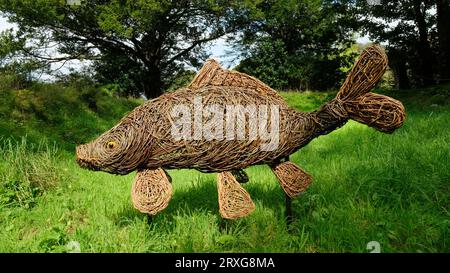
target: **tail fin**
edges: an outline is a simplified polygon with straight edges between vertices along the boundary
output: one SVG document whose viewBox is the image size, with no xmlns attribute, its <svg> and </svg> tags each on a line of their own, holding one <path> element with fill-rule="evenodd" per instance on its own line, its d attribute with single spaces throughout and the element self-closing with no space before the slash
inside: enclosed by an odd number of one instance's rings
<svg viewBox="0 0 450 273">
<path fill-rule="evenodd" d="M 387 57 L 383 49 L 380 46 L 374 45 L 368 47 L 362 52 L 337 95 L 336 100 L 340 102 L 344 107 L 350 118 L 357 121 L 372 127 L 382 132 L 391 133 L 398 128 L 402 126 L 406 116 L 405 110 L 401 102 L 390 97 L 378 94 L 368 93 L 381 79 L 386 70 L 388 63 Z"/>
</svg>

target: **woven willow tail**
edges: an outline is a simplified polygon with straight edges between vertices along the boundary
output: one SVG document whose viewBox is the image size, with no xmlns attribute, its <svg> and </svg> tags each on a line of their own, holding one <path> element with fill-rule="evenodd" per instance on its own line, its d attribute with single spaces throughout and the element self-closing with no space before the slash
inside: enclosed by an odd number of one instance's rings
<svg viewBox="0 0 450 273">
<path fill-rule="evenodd" d="M 366 124 L 382 132 L 391 133 L 396 129 L 401 127 L 406 117 L 406 113 L 402 103 L 392 98 L 385 96 L 368 92 L 378 83 L 385 72 L 388 65 L 387 57 L 383 49 L 379 46 L 370 46 L 364 50 L 346 79 L 335 100 L 346 103 L 341 103 L 344 107 L 346 112 L 350 118 L 362 123 Z"/>
<path fill-rule="evenodd" d="M 380 80 L 387 68 L 388 64 L 388 60 L 384 50 L 379 46 L 375 45 L 366 48 L 355 63 L 346 79 L 337 96 L 338 101 L 349 101 L 357 99 L 361 95 L 366 93 L 373 89 Z"/>
<path fill-rule="evenodd" d="M 141 212 L 153 215 L 167 207 L 172 193 L 170 178 L 163 170 L 170 169 L 192 168 L 204 172 L 218 172 L 219 207 L 221 215 L 225 218 L 233 219 L 247 215 L 255 209 L 249 194 L 238 184 L 248 182 L 248 177 L 243 170 L 252 165 L 266 164 L 270 165 L 285 192 L 289 197 L 294 197 L 305 191 L 312 181 L 311 176 L 291 162 L 281 162 L 319 136 L 328 134 L 342 126 L 351 118 L 385 133 L 391 133 L 402 125 L 406 117 L 405 110 L 401 102 L 389 97 L 369 92 L 380 80 L 387 67 L 387 56 L 380 46 L 369 46 L 362 52 L 335 98 L 315 111 L 307 113 L 302 113 L 290 108 L 277 92 L 257 79 L 242 73 L 224 69 L 214 60 L 208 60 L 188 87 L 163 95 L 136 108 L 126 116 L 115 126 L 90 143 L 78 146 L 76 150 L 78 163 L 83 168 L 123 175 L 138 170 L 132 189 L 132 200 L 135 207 Z M 276 133 L 276 145 L 271 149 L 262 149 L 262 145 L 268 141 L 257 134 L 256 138 L 249 137 L 259 129 L 249 123 L 238 132 L 232 127 L 228 133 L 232 133 L 233 138 L 215 136 L 211 138 L 192 136 L 175 137 L 173 133 L 182 128 L 190 132 L 197 127 L 190 122 L 199 119 L 210 128 L 226 130 L 226 111 L 211 123 L 212 114 L 203 112 L 207 109 L 216 107 L 227 109 L 228 106 L 247 108 L 253 106 L 258 109 L 275 107 L 277 111 L 266 116 L 265 123 L 269 128 L 274 123 L 271 118 L 278 118 L 278 127 L 270 131 Z M 185 119 L 173 114 L 180 105 L 186 112 L 199 114 Z M 245 121 L 249 119 L 251 111 L 242 112 L 246 115 L 240 119 Z M 234 138 L 239 132 L 243 135 L 244 139 Z M 260 119 L 265 116 L 258 113 Z"/>
<path fill-rule="evenodd" d="M 368 93 L 358 98 L 356 101 L 349 101 L 345 108 L 351 119 L 368 125 L 382 132 L 391 133 L 402 126 L 406 116 L 405 110 L 402 104 L 398 101 L 387 96 L 373 93 Z"/>
</svg>

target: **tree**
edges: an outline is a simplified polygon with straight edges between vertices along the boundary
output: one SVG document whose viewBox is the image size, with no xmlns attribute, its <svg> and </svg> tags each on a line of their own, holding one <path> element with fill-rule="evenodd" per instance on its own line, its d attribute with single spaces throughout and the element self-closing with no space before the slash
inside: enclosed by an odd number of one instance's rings
<svg viewBox="0 0 450 273">
<path fill-rule="evenodd" d="M 388 52 L 389 65 L 394 72 L 395 85 L 396 89 L 408 89 L 411 87 L 408 75 L 407 58 L 407 53 L 400 48 L 395 48 L 391 47 Z"/>
<path fill-rule="evenodd" d="M 16 38 L 12 30 L 8 29 L 1 32 L 0 35 L 0 72 L 14 76 L 17 80 L 18 85 L 23 85 L 28 83 L 32 81 L 41 71 L 41 74 L 46 71 L 48 71 L 49 67 L 43 64 L 38 60 L 34 58 L 27 58 L 20 53 L 22 47 L 23 48 L 26 42 L 24 39 L 16 39 Z"/>
<path fill-rule="evenodd" d="M 434 84 L 435 82 L 433 75 L 434 64 L 435 60 L 431 48 L 429 37 L 430 34 L 429 29 L 432 23 L 428 22 L 432 18 L 430 17 L 427 21 L 427 12 L 431 7 L 433 1 L 420 1 L 416 0 L 412 3 L 413 5 L 414 13 L 413 17 L 417 27 L 419 35 L 417 43 L 417 53 L 419 57 L 419 74 L 422 78 L 422 85 L 426 86 Z"/>
<path fill-rule="evenodd" d="M 387 43 L 386 47 L 390 58 L 390 62 L 394 72 L 397 86 L 401 88 L 409 88 L 411 81 L 417 86 L 427 86 L 435 83 L 435 73 L 437 69 L 437 59 L 433 47 L 436 18 L 432 12 L 434 6 L 434 2 L 430 0 L 396 0 L 384 1 L 379 5 L 372 5 L 365 1 L 357 1 L 356 9 L 359 16 L 358 21 L 360 21 L 364 29 L 374 41 L 381 43 Z"/>
<path fill-rule="evenodd" d="M 289 84 L 289 79 L 292 79 L 291 73 L 295 70 L 290 61 L 282 41 L 277 40 L 275 41 L 262 41 L 249 52 L 250 57 L 243 60 L 240 63 L 235 69 L 244 73 L 256 76 L 260 80 L 267 84 L 273 88 L 280 89 L 286 88 Z"/>
<path fill-rule="evenodd" d="M 201 46 L 234 30 L 234 12 L 239 10 L 232 7 L 236 4 L 230 1 L 188 0 L 83 0 L 77 5 L 69 5 L 60 0 L 0 0 L 0 11 L 12 21 L 18 24 L 17 40 L 26 38 L 30 41 L 21 49 L 25 53 L 48 63 L 72 60 L 93 60 L 103 79 L 108 78 L 112 81 L 121 80 L 124 74 L 128 74 L 129 86 L 135 94 L 142 92 L 149 98 L 158 96 L 167 83 L 166 78 L 180 70 L 186 64 L 197 65 L 203 52 Z M 53 52 L 49 56 L 48 51 Z"/>
<path fill-rule="evenodd" d="M 440 78 L 446 81 L 450 81 L 450 0 L 436 0 L 437 12 L 437 26 L 439 49 L 440 71 Z"/>
<path fill-rule="evenodd" d="M 244 60 L 238 68 L 257 77 L 266 78 L 277 88 L 314 89 L 326 89 L 338 86 L 345 75 L 340 68 L 349 65 L 353 57 L 343 54 L 354 42 L 352 32 L 356 24 L 351 18 L 350 9 L 341 1 L 307 0 L 300 1 L 294 0 L 265 0 L 256 4 L 254 10 L 250 10 L 246 15 L 248 22 L 242 26 L 240 36 L 236 39 L 239 49 L 243 52 Z M 269 79 L 279 79 L 275 82 Z M 266 60 L 263 64 L 261 60 Z"/>
</svg>

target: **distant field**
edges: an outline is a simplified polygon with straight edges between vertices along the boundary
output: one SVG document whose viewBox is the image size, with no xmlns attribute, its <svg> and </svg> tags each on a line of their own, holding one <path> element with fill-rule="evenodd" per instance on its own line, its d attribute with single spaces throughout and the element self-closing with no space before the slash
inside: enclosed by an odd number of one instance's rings
<svg viewBox="0 0 450 273">
<path fill-rule="evenodd" d="M 75 144 L 92 138 L 115 123 L 123 114 L 141 102 L 114 98 L 105 93 L 99 95 L 84 89 L 84 97 L 79 95 L 76 90 L 49 90 L 44 85 L 31 90 L 12 91 L 2 86 L 0 93 L 0 252 L 66 252 L 71 241 L 79 242 L 82 252 L 367 252 L 367 242 L 379 241 L 382 252 L 450 252 L 449 214 L 450 186 L 450 86 L 442 86 L 421 91 L 383 92 L 403 101 L 408 115 L 405 125 L 391 136 L 352 121 L 329 135 L 320 137 L 292 156 L 292 160 L 313 176 L 313 183 L 306 193 L 293 201 L 294 221 L 288 228 L 284 220 L 284 194 L 268 166 L 251 167 L 247 171 L 251 182 L 244 185 L 256 203 L 256 210 L 249 217 L 233 221 L 223 221 L 219 216 L 215 174 L 204 174 L 191 170 L 168 171 L 173 180 L 174 195 L 168 208 L 154 218 L 151 225 L 147 225 L 147 218 L 132 207 L 129 191 L 135 174 L 122 177 L 79 169 L 74 160 L 73 148 Z M 312 111 L 334 95 L 330 93 L 307 92 L 303 93 L 282 93 L 290 105 L 301 111 Z M 57 97 L 54 103 L 48 104 L 44 98 L 51 99 Z M 47 140 L 39 147 L 39 143 L 45 136 Z M 26 134 L 28 139 L 22 141 L 20 137 Z"/>
</svg>

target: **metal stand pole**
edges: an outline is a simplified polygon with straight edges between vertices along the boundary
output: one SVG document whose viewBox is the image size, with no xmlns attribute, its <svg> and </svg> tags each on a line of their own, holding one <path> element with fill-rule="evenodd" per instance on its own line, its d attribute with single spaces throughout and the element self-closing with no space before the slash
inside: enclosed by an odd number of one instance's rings
<svg viewBox="0 0 450 273">
<path fill-rule="evenodd" d="M 286 224 L 288 227 L 291 223 L 292 225 L 293 219 L 292 204 L 292 200 L 285 192 L 285 216 Z M 289 156 L 283 159 L 285 160 L 282 161 L 286 162 L 289 161 Z"/>
<path fill-rule="evenodd" d="M 151 215 L 147 214 L 147 224 L 150 226 L 152 223 L 153 217 Z"/>
<path fill-rule="evenodd" d="M 222 231 L 226 231 L 228 227 L 229 223 L 231 223 L 229 219 L 226 219 L 221 217 L 221 219 L 219 223 L 219 229 Z"/>
<path fill-rule="evenodd" d="M 292 203 L 292 199 L 286 194 L 285 195 L 285 213 L 286 225 L 289 226 L 293 221 Z"/>
</svg>

